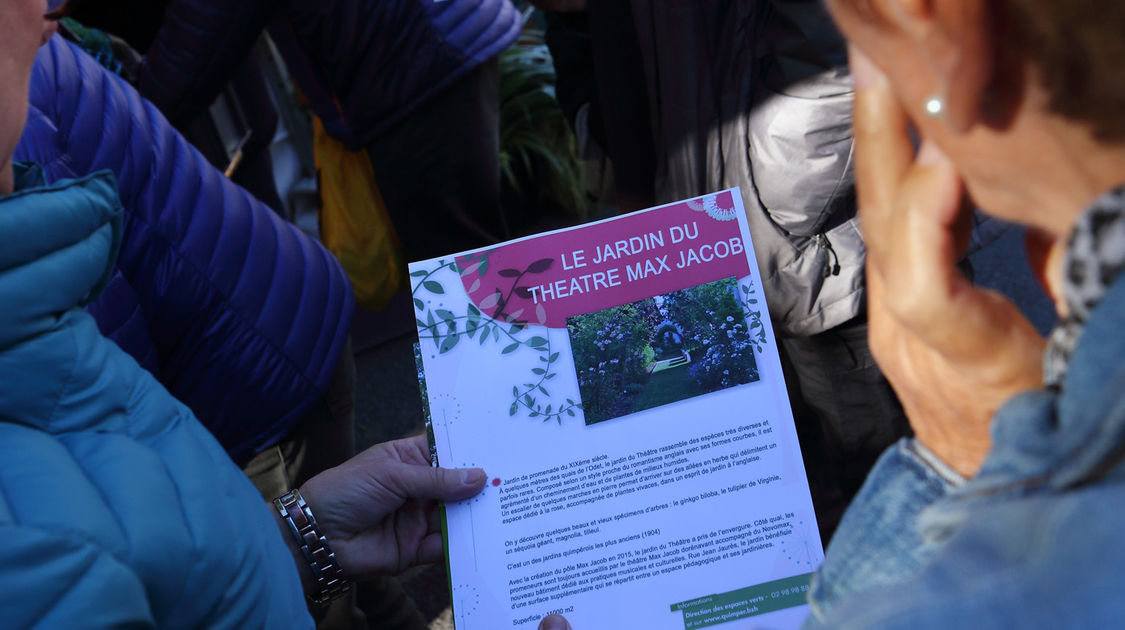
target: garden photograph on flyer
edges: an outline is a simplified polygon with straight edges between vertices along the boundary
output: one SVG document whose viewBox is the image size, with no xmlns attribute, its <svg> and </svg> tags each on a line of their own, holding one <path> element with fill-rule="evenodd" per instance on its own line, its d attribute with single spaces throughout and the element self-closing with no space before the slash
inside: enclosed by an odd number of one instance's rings
<svg viewBox="0 0 1125 630">
<path fill-rule="evenodd" d="M 753 343 L 760 340 L 749 333 L 754 330 L 764 337 L 760 322 L 747 322 L 736 279 L 728 278 L 596 312 L 569 317 L 567 326 L 578 379 L 584 419 L 588 425 L 725 388 L 759 380 Z"/>
<path fill-rule="evenodd" d="M 479 466 L 491 476 L 484 492 L 469 501 L 447 506 L 447 542 L 454 622 L 457 628 L 535 628 L 546 613 L 563 612 L 575 627 L 732 628 L 797 628 L 806 615 L 807 580 L 823 556 L 776 347 L 739 192 L 734 189 L 641 212 L 410 265 L 418 338 L 419 371 L 435 459 L 445 466 Z"/>
</svg>

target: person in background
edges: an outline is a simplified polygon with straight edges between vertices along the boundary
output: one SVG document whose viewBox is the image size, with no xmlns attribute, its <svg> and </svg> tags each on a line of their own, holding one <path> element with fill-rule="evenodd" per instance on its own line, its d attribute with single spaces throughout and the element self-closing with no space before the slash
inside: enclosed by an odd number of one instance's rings
<svg viewBox="0 0 1125 630">
<path fill-rule="evenodd" d="M 618 183 L 622 212 L 689 198 L 736 186 L 740 187 L 786 379 L 822 540 L 827 544 L 843 512 L 881 452 L 910 430 L 898 400 L 870 354 L 864 299 L 864 244 L 856 216 L 851 131 L 852 91 L 844 43 L 822 3 L 803 0 L 694 0 L 686 2 L 535 0 L 546 11 L 587 11 L 600 111 L 589 115 L 598 119 Z"/>
<path fill-rule="evenodd" d="M 557 77 L 556 96 L 573 130 L 583 157 L 602 156 L 609 157 L 613 168 L 613 200 L 620 212 L 632 212 L 657 205 L 654 186 L 656 166 L 654 139 L 651 129 L 649 99 L 641 55 L 629 3 L 613 1 L 600 2 L 590 10 L 586 10 L 586 0 L 535 0 L 534 4 L 545 13 L 545 36 Z"/>
<path fill-rule="evenodd" d="M 409 260 L 422 259 L 490 244 L 511 237 L 500 204 L 499 123 L 499 83 L 497 55 L 516 40 L 523 22 L 509 0 L 333 0 L 318 3 L 306 0 L 227 2 L 216 0 L 171 0 L 141 69 L 138 89 L 175 123 L 190 120 L 211 103 L 267 26 L 295 80 L 328 134 L 353 151 L 367 150 L 379 189 Z"/>
<path fill-rule="evenodd" d="M 319 600 L 341 592 L 348 579 L 399 571 L 414 564 L 440 558 L 442 546 L 433 501 L 467 499 L 484 487 L 484 473 L 475 469 L 457 471 L 431 468 L 423 437 L 380 445 L 312 479 L 268 506 L 210 433 L 148 372 L 98 330 L 93 318 L 81 309 L 112 282 L 125 220 L 113 175 L 106 171 L 48 183 L 41 167 L 12 159 L 28 114 L 29 85 L 37 51 L 55 29 L 44 13 L 60 7 L 37 0 L 14 0 L 0 6 L 0 79 L 7 88 L 0 100 L 0 304 L 0 528 L 9 544 L 0 549 L 0 604 L 6 627 L 115 627 L 312 628 L 302 593 Z"/>
<path fill-rule="evenodd" d="M 810 628 L 1062 628 L 1115 626 L 1125 612 L 1119 568 L 1125 559 L 1120 536 L 1125 517 L 1125 284 L 1125 86 L 1119 76 L 1125 64 L 1125 6 L 1085 0 L 926 1 L 830 0 L 831 10 L 852 44 L 851 66 L 856 82 L 856 164 L 860 209 L 869 248 L 868 275 L 872 349 L 904 404 L 917 438 L 902 441 L 884 454 L 846 515 L 812 584 Z M 966 193 L 981 209 L 1032 228 L 1029 257 L 1055 298 L 1061 322 L 1045 341 L 1005 297 L 972 287 L 955 263 L 967 239 Z M 560 617 L 550 617 L 541 628 L 568 627 Z"/>
</svg>

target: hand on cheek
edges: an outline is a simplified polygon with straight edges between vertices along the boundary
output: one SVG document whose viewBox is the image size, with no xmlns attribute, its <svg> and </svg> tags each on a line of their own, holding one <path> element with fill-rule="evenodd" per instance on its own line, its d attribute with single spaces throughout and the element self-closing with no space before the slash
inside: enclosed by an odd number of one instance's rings
<svg viewBox="0 0 1125 630">
<path fill-rule="evenodd" d="M 993 414 L 1013 394 L 1042 385 L 1042 338 L 1012 303 L 999 294 L 974 287 L 956 267 L 968 235 L 968 206 L 963 203 L 963 186 L 955 168 L 936 146 L 925 142 L 916 155 L 907 117 L 886 80 L 870 62 L 853 50 L 852 67 L 857 89 L 855 112 L 856 170 L 861 222 L 868 249 L 867 271 L 871 348 L 904 405 L 918 440 L 962 475 L 975 475 L 991 445 L 989 428 Z"/>
</svg>

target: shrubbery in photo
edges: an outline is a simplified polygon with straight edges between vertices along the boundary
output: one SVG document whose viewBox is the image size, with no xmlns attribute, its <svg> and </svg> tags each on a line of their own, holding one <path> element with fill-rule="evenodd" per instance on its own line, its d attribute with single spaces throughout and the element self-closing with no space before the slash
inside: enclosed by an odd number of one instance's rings
<svg viewBox="0 0 1125 630">
<path fill-rule="evenodd" d="M 677 291 L 638 302 L 570 318 L 568 326 L 586 422 L 592 424 L 688 398 L 755 381 L 759 379 L 754 349 L 762 340 L 761 322 L 755 312 L 747 322 L 737 282 L 731 278 Z"/>
</svg>

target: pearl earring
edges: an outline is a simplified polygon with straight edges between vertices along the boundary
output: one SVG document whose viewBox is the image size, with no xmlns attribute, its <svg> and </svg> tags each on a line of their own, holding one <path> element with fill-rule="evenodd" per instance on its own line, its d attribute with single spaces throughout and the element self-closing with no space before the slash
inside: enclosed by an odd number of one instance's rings
<svg viewBox="0 0 1125 630">
<path fill-rule="evenodd" d="M 934 118 L 940 118 L 944 115 L 945 104 L 943 99 L 939 96 L 932 96 L 924 102 L 924 110 L 927 116 Z"/>
</svg>

